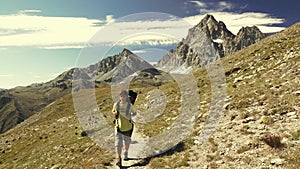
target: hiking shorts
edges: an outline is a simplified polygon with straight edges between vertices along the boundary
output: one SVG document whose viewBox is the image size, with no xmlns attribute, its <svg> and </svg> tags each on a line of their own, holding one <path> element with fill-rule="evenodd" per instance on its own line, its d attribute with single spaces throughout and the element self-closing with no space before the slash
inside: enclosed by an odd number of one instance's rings
<svg viewBox="0 0 300 169">
<path fill-rule="evenodd" d="M 127 145 L 131 143 L 131 137 L 133 130 L 131 130 L 123 132 L 119 131 L 116 128 L 115 135 L 115 146 L 118 147 L 122 147 L 123 145 L 123 140 L 125 143 L 125 145 Z"/>
</svg>

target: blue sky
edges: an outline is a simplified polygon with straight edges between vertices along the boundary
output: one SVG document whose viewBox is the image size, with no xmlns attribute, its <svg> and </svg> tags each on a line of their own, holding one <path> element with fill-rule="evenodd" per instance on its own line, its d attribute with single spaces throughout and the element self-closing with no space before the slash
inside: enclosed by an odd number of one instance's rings
<svg viewBox="0 0 300 169">
<path fill-rule="evenodd" d="M 66 0 L 0 0 L 0 88 L 9 88 L 29 85 L 33 83 L 49 81 L 61 73 L 75 66 L 82 66 L 92 64 L 109 54 L 117 54 L 122 47 L 127 47 L 147 58 L 147 52 L 152 51 L 151 55 L 161 55 L 187 35 L 187 29 L 195 25 L 208 13 L 214 15 L 216 19 L 225 22 L 229 30 L 236 34 L 241 27 L 256 25 L 265 33 L 277 32 L 299 21 L 300 2 L 296 0 L 285 1 L 279 0 L 231 0 L 227 1 L 163 0 L 142 1 L 138 0 Z M 97 49 L 92 57 L 88 51 L 89 47 Z M 83 64 L 77 62 L 88 57 L 93 59 L 86 59 Z M 102 45 L 103 49 L 99 50 L 95 44 Z M 154 58 L 149 58 L 150 62 Z"/>
</svg>

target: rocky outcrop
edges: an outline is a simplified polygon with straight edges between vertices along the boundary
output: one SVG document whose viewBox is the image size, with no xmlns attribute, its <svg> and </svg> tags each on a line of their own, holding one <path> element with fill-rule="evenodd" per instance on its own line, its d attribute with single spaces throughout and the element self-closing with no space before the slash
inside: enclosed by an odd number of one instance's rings
<svg viewBox="0 0 300 169">
<path fill-rule="evenodd" d="M 253 27 L 242 27 L 239 31 L 237 35 L 234 39 L 234 45 L 235 43 L 233 50 L 234 51 L 240 50 L 246 47 L 259 41 L 267 36 L 267 35 L 261 32 L 256 26 L 251 26 Z"/>
<path fill-rule="evenodd" d="M 262 33 L 256 26 L 250 27 L 244 27 L 239 31 L 237 35 L 232 34 L 227 28 L 225 24 L 221 21 L 218 22 L 212 15 L 206 15 L 199 24 L 189 30 L 187 37 L 180 42 L 177 46 L 176 50 L 171 50 L 158 62 L 157 66 L 162 68 L 165 67 L 171 67 L 175 68 L 184 65 L 189 66 L 200 67 L 212 61 L 213 61 L 242 49 L 266 37 L 266 34 Z"/>
<path fill-rule="evenodd" d="M 127 49 L 122 49 L 124 50 L 120 53 L 103 59 L 97 63 L 86 68 L 81 69 L 81 71 L 86 73 L 90 78 L 92 80 L 110 82 L 111 82 L 113 78 L 115 80 L 120 79 L 118 80 L 123 79 L 139 71 L 150 68 L 153 68 L 153 66 Z"/>
</svg>

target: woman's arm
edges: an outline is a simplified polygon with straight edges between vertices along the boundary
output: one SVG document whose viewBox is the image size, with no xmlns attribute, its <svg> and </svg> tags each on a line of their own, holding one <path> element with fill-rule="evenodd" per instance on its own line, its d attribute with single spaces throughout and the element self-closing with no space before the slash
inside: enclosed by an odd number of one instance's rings
<svg viewBox="0 0 300 169">
<path fill-rule="evenodd" d="M 136 116 L 136 114 L 137 114 L 135 109 L 133 105 L 131 105 L 130 112 L 132 117 Z"/>
</svg>

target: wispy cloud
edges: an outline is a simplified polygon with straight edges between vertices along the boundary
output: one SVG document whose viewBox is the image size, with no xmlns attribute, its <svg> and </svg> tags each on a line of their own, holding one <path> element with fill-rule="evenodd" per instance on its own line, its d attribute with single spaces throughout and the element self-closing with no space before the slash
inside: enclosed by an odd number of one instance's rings
<svg viewBox="0 0 300 169">
<path fill-rule="evenodd" d="M 185 36 L 187 29 L 192 26 L 186 23 L 182 24 L 183 20 L 169 19 L 169 20 L 158 18 L 155 20 L 144 18 L 146 20 L 120 20 L 116 21 L 112 15 L 107 15 L 105 20 L 101 20 L 75 17 L 52 17 L 35 15 L 34 13 L 39 12 L 35 10 L 25 10 L 12 15 L 0 15 L 0 42 L 0 47 L 19 46 L 35 46 L 41 48 L 51 49 L 74 48 L 81 48 L 86 47 L 86 43 L 98 32 L 102 35 L 98 38 L 96 38 L 90 43 L 113 44 L 117 43 L 121 45 L 136 44 L 141 44 L 146 43 L 150 45 L 170 44 L 177 43 L 179 39 Z M 151 14 L 149 12 L 149 18 L 151 18 Z"/>
<path fill-rule="evenodd" d="M 206 8 L 207 6 L 207 4 L 203 2 L 199 1 L 190 1 L 188 2 L 194 3 L 200 8 Z"/>
<path fill-rule="evenodd" d="M 63 44 L 83 44 L 99 30 L 99 27 L 95 26 L 94 23 L 107 23 L 103 20 L 89 19 L 81 17 L 53 17 L 34 15 L 34 13 L 39 12 L 38 10 L 24 10 L 26 11 L 21 11 L 16 14 L 8 15 L 0 15 L 0 44 L 2 47 L 7 46 L 60 46 Z M 111 22 L 113 20 L 112 16 L 108 16 L 108 20 Z M 32 12 L 33 14 L 27 14 Z"/>
<path fill-rule="evenodd" d="M 0 77 L 4 78 L 3 77 L 7 78 L 11 78 L 15 76 L 12 74 L 0 74 Z"/>
<path fill-rule="evenodd" d="M 153 19 L 153 13 L 146 13 L 142 14 L 135 14 L 135 16 L 130 16 L 124 20 L 122 18 L 118 20 L 111 24 L 104 26 L 94 37 L 89 43 L 94 44 L 104 43 L 109 44 L 113 43 L 118 45 L 139 44 L 158 45 L 162 45 L 178 43 L 182 38 L 186 36 L 188 29 L 192 27 L 192 25 L 182 19 L 178 18 L 171 17 L 167 19 L 161 19 L 167 16 L 165 15 L 159 15 Z M 144 16 L 135 21 L 135 18 L 140 15 Z"/>
<path fill-rule="evenodd" d="M 242 13 L 220 12 L 212 12 L 211 14 L 217 19 L 215 20 L 221 21 L 225 23 L 227 27 L 232 33 L 237 34 L 239 30 L 243 27 L 248 26 L 257 26 L 262 32 L 267 33 L 272 33 L 280 31 L 284 29 L 284 27 L 274 26 L 272 25 L 275 24 L 279 24 L 284 22 L 284 19 L 271 17 L 269 14 L 263 13 L 258 13 L 252 12 Z M 193 25 L 197 24 L 205 15 L 201 15 L 192 16 L 184 18 L 186 21 Z"/>
<path fill-rule="evenodd" d="M 208 2 L 198 1 L 192 0 L 194 1 L 188 1 L 191 3 L 195 4 L 196 7 L 198 7 L 200 14 L 203 14 L 211 12 L 219 12 L 228 10 L 232 10 L 235 7 L 234 4 L 233 4 L 229 2 L 224 1 L 214 2 Z"/>
<path fill-rule="evenodd" d="M 47 49 L 51 50 L 56 49 L 81 49 L 85 47 L 87 47 L 84 43 L 86 42 L 82 42 L 77 44 L 73 44 L 69 43 L 71 44 L 65 43 L 61 44 L 45 45 L 40 45 L 39 48 L 43 49 Z"/>
<path fill-rule="evenodd" d="M 25 14 L 28 13 L 26 14 L 33 13 L 39 13 L 43 11 L 39 10 L 34 10 L 30 9 L 32 10 L 21 10 L 17 13 L 21 14 Z"/>
<path fill-rule="evenodd" d="M 258 12 L 243 12 L 245 13 L 232 12 L 234 11 L 247 8 L 248 5 L 238 6 L 232 3 L 224 1 L 214 2 L 192 1 L 188 1 L 195 5 L 198 9 L 200 14 L 195 16 L 184 18 L 193 25 L 198 23 L 199 19 L 203 18 L 204 15 L 209 14 L 213 15 L 217 20 L 222 21 L 227 25 L 227 28 L 235 34 L 236 34 L 241 27 L 250 26 L 257 26 L 262 32 L 267 33 L 272 33 L 280 31 L 285 28 L 283 27 L 274 26 L 274 25 L 283 23 L 285 20 L 281 18 L 277 18 L 273 17 L 266 13 Z"/>
<path fill-rule="evenodd" d="M 150 19 L 153 13 L 149 13 L 149 18 L 145 15 L 144 19 L 134 20 L 120 20 L 116 19 L 111 15 L 107 15 L 104 20 L 96 19 L 90 19 L 82 17 L 53 17 L 36 15 L 42 11 L 38 10 L 26 10 L 10 15 L 0 15 L 0 48 L 6 48 L 10 46 L 33 46 L 50 49 L 75 48 L 81 48 L 86 47 L 88 41 L 89 45 L 98 44 L 120 44 L 118 45 L 139 44 L 157 45 L 164 44 L 172 44 L 176 43 L 186 36 L 188 29 L 199 23 L 207 12 L 215 16 L 216 19 L 224 22 L 227 26 L 229 30 L 236 34 L 239 29 L 243 26 L 249 26 L 256 25 L 265 33 L 281 31 L 282 27 L 271 26 L 285 21 L 279 18 L 274 18 L 265 13 L 252 12 L 244 13 L 225 12 L 236 7 L 232 4 L 224 1 L 217 2 L 215 6 L 211 3 L 205 3 L 201 1 L 189 1 L 199 7 L 200 14 L 180 19 L 174 17 Z"/>
<path fill-rule="evenodd" d="M 132 52 L 136 54 L 147 53 L 147 51 L 145 50 L 133 50 Z"/>
</svg>

